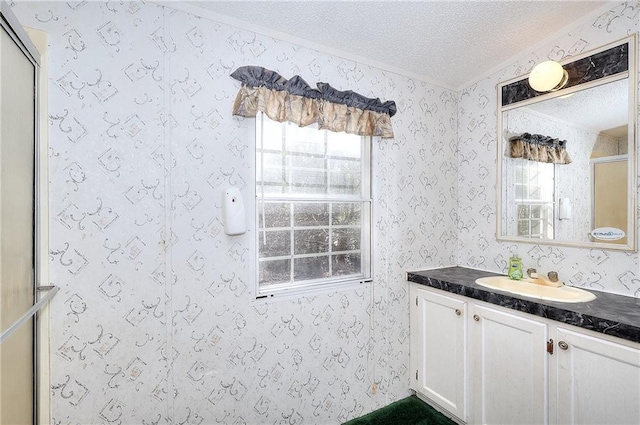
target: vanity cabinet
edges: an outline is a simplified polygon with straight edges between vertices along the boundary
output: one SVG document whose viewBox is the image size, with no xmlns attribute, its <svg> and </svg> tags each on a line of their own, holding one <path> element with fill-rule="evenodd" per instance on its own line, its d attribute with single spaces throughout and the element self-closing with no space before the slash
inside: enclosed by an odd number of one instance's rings
<svg viewBox="0 0 640 425">
<path fill-rule="evenodd" d="M 546 410 L 541 406 L 546 406 L 547 382 L 547 357 L 546 346 L 548 330 L 546 324 L 526 318 L 520 315 L 490 307 L 472 304 L 470 308 L 471 321 L 469 325 L 470 345 L 470 356 L 472 363 L 471 387 L 473 392 L 473 423 L 490 424 L 548 424 Z"/>
<path fill-rule="evenodd" d="M 466 392 L 467 340 L 467 303 L 462 300 L 424 290 L 412 285 L 410 292 L 414 304 L 411 310 L 411 363 L 414 374 L 410 388 L 427 397 L 457 417 L 466 421 L 467 417 Z"/>
<path fill-rule="evenodd" d="M 473 424 L 640 424 L 640 344 L 627 341 L 467 298 L 417 284 L 411 284 L 411 363 L 412 369 L 411 386 L 420 396 L 454 417 L 457 421 Z"/>
<path fill-rule="evenodd" d="M 556 387 L 552 389 L 557 391 L 557 423 L 562 424 L 640 424 L 640 348 L 614 341 L 613 338 L 604 339 L 558 325 L 557 330 L 557 358 Z"/>
</svg>

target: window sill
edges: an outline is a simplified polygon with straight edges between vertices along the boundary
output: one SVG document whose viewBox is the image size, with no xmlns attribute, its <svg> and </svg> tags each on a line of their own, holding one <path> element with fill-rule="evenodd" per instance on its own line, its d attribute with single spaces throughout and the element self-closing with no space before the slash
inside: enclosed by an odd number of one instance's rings
<svg viewBox="0 0 640 425">
<path fill-rule="evenodd" d="M 286 301 L 325 294 L 344 291 L 361 289 L 367 287 L 372 281 L 372 279 L 359 279 L 355 280 L 303 288 L 282 289 L 269 293 L 262 294 L 258 296 L 249 303 L 252 305 L 257 305 L 274 303 L 282 301 Z"/>
</svg>

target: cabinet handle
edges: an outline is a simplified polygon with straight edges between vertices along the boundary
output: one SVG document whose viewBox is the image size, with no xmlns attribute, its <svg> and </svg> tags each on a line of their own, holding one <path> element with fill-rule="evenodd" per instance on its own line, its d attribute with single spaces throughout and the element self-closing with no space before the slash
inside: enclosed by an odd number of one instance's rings
<svg viewBox="0 0 640 425">
<path fill-rule="evenodd" d="M 462 313 L 460 309 L 455 309 L 455 314 L 458 316 L 460 316 Z"/>
<path fill-rule="evenodd" d="M 474 321 L 479 322 L 480 318 L 477 314 L 474 314 L 473 317 Z"/>
<path fill-rule="evenodd" d="M 553 343 L 554 342 L 553 339 L 549 339 L 547 343 L 547 350 L 548 354 L 553 355 L 554 352 Z"/>
<path fill-rule="evenodd" d="M 569 345 L 564 341 L 559 341 L 558 344 L 559 348 L 563 350 L 567 350 L 569 347 Z"/>
</svg>

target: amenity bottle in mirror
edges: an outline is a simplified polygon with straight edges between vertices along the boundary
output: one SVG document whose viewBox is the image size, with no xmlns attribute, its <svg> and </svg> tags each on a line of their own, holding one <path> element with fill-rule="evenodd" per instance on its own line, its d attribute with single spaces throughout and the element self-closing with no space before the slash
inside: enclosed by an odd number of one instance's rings
<svg viewBox="0 0 640 425">
<path fill-rule="evenodd" d="M 530 87 L 527 76 L 500 84 L 498 88 L 498 124 L 497 239 L 502 240 L 630 250 L 635 250 L 636 162 L 636 139 L 635 135 L 637 94 L 636 37 L 632 36 L 599 49 L 569 58 L 561 63 L 568 76 L 562 88 L 549 92 L 539 92 Z"/>
</svg>

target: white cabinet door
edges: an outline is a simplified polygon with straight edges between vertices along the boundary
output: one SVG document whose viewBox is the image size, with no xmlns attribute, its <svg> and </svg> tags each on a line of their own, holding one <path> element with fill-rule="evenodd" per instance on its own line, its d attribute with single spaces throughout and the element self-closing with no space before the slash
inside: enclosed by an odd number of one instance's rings
<svg viewBox="0 0 640 425">
<path fill-rule="evenodd" d="M 547 337 L 547 324 L 527 319 L 518 315 L 495 309 L 471 304 L 469 312 L 472 317 L 469 327 L 473 357 L 473 422 L 480 424 L 548 424 L 547 390 L 548 362 L 546 349 Z"/>
<path fill-rule="evenodd" d="M 410 294 L 412 302 L 411 311 L 411 361 L 413 373 L 411 385 L 413 389 L 464 421 L 467 421 L 466 396 L 466 362 L 467 347 L 466 324 L 466 303 L 457 299 L 431 292 L 412 285 Z"/>
<path fill-rule="evenodd" d="M 558 424 L 640 424 L 640 349 L 612 342 L 585 334 L 558 327 L 557 334 L 558 341 L 557 352 L 557 398 Z"/>
</svg>

